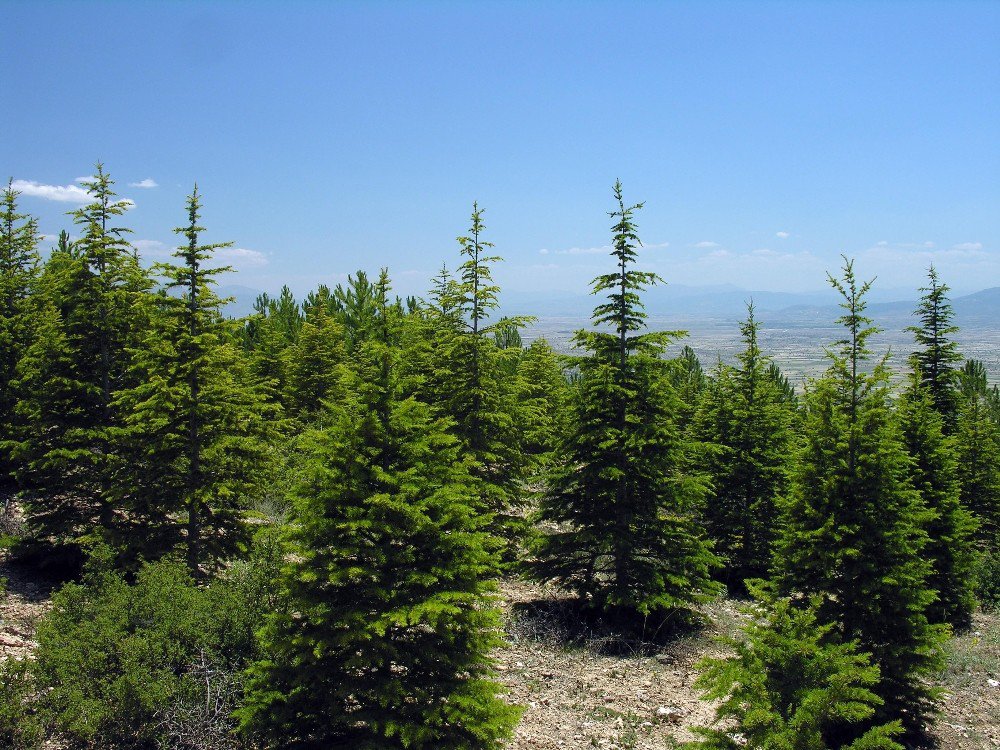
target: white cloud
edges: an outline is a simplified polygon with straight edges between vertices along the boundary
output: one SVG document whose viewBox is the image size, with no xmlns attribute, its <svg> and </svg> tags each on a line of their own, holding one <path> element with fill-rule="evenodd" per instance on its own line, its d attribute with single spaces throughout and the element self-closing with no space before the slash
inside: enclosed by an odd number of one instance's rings
<svg viewBox="0 0 1000 750">
<path fill-rule="evenodd" d="M 980 242 L 964 242 L 952 246 L 951 250 L 962 251 L 966 251 L 973 252 L 983 250 L 983 244 Z"/>
<path fill-rule="evenodd" d="M 557 254 L 574 255 L 609 254 L 612 250 L 611 246 L 605 245 L 606 246 L 584 248 L 576 247 L 553 251 Z"/>
<path fill-rule="evenodd" d="M 269 261 L 265 254 L 259 251 L 243 248 L 230 248 L 220 248 L 215 251 L 214 258 L 222 265 L 230 265 L 240 268 L 244 268 L 261 267 L 267 265 Z"/>
<path fill-rule="evenodd" d="M 11 183 L 12 189 L 19 192 L 23 195 L 41 198 L 47 200 L 72 203 L 86 203 L 90 201 L 90 197 L 86 190 L 77 185 L 72 184 L 63 186 L 41 184 L 35 181 L 17 179 Z"/>
<path fill-rule="evenodd" d="M 140 239 L 132 242 L 132 244 L 142 256 L 164 258 L 169 256 L 174 250 L 162 242 L 157 240 Z"/>
<path fill-rule="evenodd" d="M 778 238 L 782 239 L 786 239 L 790 237 L 791 236 L 789 232 L 785 231 L 778 231 L 775 236 Z"/>
<path fill-rule="evenodd" d="M 158 183 L 151 178 L 147 178 L 137 182 L 129 183 L 130 188 L 131 187 L 148 189 L 146 188 L 154 188 L 158 187 Z"/>
<path fill-rule="evenodd" d="M 614 250 L 610 244 L 596 247 L 575 247 L 564 249 L 550 250 L 546 248 L 539 249 L 539 254 L 544 255 L 554 254 L 563 255 L 575 255 L 573 256 L 586 255 L 609 254 Z M 644 244 L 639 248 L 645 250 L 666 248 L 671 244 L 668 242 Z"/>
<path fill-rule="evenodd" d="M 77 177 L 74 181 L 78 183 L 91 182 L 95 181 L 95 176 L 91 175 L 89 176 Z"/>
<path fill-rule="evenodd" d="M 720 247 L 719 243 L 711 241 L 701 241 L 694 244 L 693 247 L 700 249 L 711 249 Z"/>
</svg>

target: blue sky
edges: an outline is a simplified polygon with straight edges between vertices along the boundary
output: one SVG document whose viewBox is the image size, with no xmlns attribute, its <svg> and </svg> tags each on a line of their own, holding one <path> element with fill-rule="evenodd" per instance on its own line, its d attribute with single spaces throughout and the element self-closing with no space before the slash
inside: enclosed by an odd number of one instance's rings
<svg viewBox="0 0 1000 750">
<path fill-rule="evenodd" d="M 135 206 L 125 219 L 146 258 L 160 260 L 175 241 L 170 229 L 184 221 L 183 200 L 196 180 L 205 198 L 206 240 L 237 243 L 228 259 L 241 270 L 228 281 L 271 291 L 286 282 L 298 292 L 343 279 L 349 271 L 389 265 L 398 291 L 420 293 L 443 262 L 454 265 L 473 199 L 486 209 L 487 236 L 506 260 L 495 272 L 506 291 L 583 291 L 594 274 L 607 270 L 612 183 L 620 177 L 628 198 L 647 203 L 638 216 L 645 265 L 675 284 L 733 283 L 748 289 L 818 290 L 843 253 L 856 257 L 858 271 L 885 289 L 916 289 L 931 261 L 957 293 L 1000 284 L 1000 2 L 511 2 L 496 3 L 4 2 L 0 166 L 22 189 L 21 207 L 40 217 L 43 233 L 71 227 L 65 212 L 78 205 L 74 183 L 100 159 Z"/>
</svg>

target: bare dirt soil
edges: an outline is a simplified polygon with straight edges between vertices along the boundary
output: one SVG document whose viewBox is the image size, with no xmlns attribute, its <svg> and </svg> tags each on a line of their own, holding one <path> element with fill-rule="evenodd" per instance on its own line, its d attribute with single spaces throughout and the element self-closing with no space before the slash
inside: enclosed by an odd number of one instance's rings
<svg viewBox="0 0 1000 750">
<path fill-rule="evenodd" d="M 500 587 L 508 644 L 496 652 L 500 681 L 508 688 L 508 700 L 525 708 L 509 750 L 575 749 L 630 750 L 663 750 L 695 737 L 690 728 L 712 722 L 714 706 L 700 700 L 692 684 L 696 674 L 695 664 L 704 656 L 721 654 L 716 636 L 735 633 L 745 616 L 735 601 L 721 600 L 705 607 L 708 626 L 676 636 L 654 647 L 615 639 L 572 619 L 574 610 L 565 598 L 548 588 L 515 580 L 505 580 Z M 935 731 L 942 750 L 987 750 L 1000 747 L 1000 615 L 977 614 L 972 630 L 955 638 L 948 647 L 947 666 L 938 680 L 943 689 L 942 712 Z M 47 611 L 55 582 L 23 567 L 10 564 L 4 551 L 0 551 L 0 578 L 7 578 L 6 590 L 0 598 L 0 659 L 29 655 L 35 644 L 33 637 L 38 619 Z"/>
</svg>

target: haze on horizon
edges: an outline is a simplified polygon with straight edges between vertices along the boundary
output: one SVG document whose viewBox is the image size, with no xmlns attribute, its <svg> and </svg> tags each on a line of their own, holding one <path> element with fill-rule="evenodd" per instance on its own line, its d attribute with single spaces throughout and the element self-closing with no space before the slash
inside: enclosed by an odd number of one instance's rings
<svg viewBox="0 0 1000 750">
<path fill-rule="evenodd" d="M 620 177 L 629 200 L 646 202 L 638 217 L 645 265 L 676 285 L 732 284 L 747 290 L 820 291 L 842 252 L 856 258 L 859 275 L 913 299 L 931 262 L 957 294 L 1000 285 L 1000 54 L 1000 4 L 984 2 L 567 3 L 295 3 L 199 4 L 34 2 L 6 4 L 0 42 L 13 62 L 2 74 L 7 107 L 0 159 L 46 236 L 73 227 L 65 213 L 85 200 L 79 182 L 100 158 L 134 206 L 124 220 L 144 258 L 162 260 L 176 241 L 170 230 L 183 222 L 183 200 L 196 180 L 204 197 L 209 240 L 237 242 L 222 258 L 240 271 L 224 282 L 272 291 L 286 283 L 300 295 L 318 283 L 336 283 L 358 268 L 389 267 L 398 293 L 421 294 L 442 263 L 457 263 L 456 236 L 465 232 L 473 199 L 486 208 L 487 237 L 505 259 L 495 273 L 505 293 L 584 293 L 591 278 L 608 269 L 610 185 Z"/>
</svg>

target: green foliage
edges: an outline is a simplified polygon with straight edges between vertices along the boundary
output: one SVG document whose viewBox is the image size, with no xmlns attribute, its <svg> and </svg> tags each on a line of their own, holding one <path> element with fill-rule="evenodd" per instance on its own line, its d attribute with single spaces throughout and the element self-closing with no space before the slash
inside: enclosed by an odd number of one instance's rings
<svg viewBox="0 0 1000 750">
<path fill-rule="evenodd" d="M 723 723 L 723 728 L 701 727 L 696 729 L 703 739 L 684 745 L 692 750 L 736 750 L 744 747 L 789 750 L 902 750 L 902 746 L 892 739 L 903 732 L 899 721 L 867 727 L 882 700 L 871 690 L 879 682 L 879 670 L 854 642 L 837 643 L 833 633 L 835 625 L 819 621 L 820 598 L 814 596 L 805 605 L 765 593 L 762 589 L 751 587 L 758 604 L 747 612 L 754 618 L 744 627 L 741 639 L 724 639 L 734 655 L 727 658 L 708 658 L 701 661 L 695 686 L 703 691 L 703 699 L 721 701 L 715 711 L 715 724 Z M 851 727 L 857 729 L 854 740 L 844 740 Z"/>
<path fill-rule="evenodd" d="M 155 559 L 183 546 L 191 573 L 197 577 L 235 552 L 247 536 L 240 516 L 265 476 L 268 462 L 267 438 L 275 412 L 251 378 L 232 322 L 221 318 L 222 300 L 213 292 L 214 277 L 230 269 L 207 267 L 215 250 L 228 244 L 199 244 L 200 197 L 196 189 L 187 201 L 189 223 L 176 231 L 188 241 L 175 252 L 178 264 L 158 264 L 154 269 L 166 280 L 166 290 L 155 298 L 149 333 L 133 352 L 132 374 L 136 385 L 119 393 L 114 403 L 126 422 L 116 433 L 118 451 L 122 458 L 121 477 L 115 489 L 116 505 L 123 512 L 114 542 L 122 548 L 122 562 L 133 567 L 138 559 Z"/>
<path fill-rule="evenodd" d="M 518 418 L 526 457 L 544 466 L 549 463 L 557 446 L 568 426 L 568 415 L 570 404 L 570 389 L 556 353 L 544 339 L 536 339 L 525 349 L 516 363 Z"/>
<path fill-rule="evenodd" d="M 492 595 L 497 566 L 494 541 L 483 531 L 490 518 L 480 510 L 460 445 L 428 407 L 405 394 L 409 387 L 399 361 L 402 330 L 399 309 L 387 303 L 388 280 L 384 273 L 377 290 L 378 316 L 375 335 L 361 343 L 354 359 L 354 378 L 341 401 L 332 404 L 323 429 L 311 432 L 312 461 L 297 495 L 296 515 L 290 528 L 292 553 L 282 578 L 289 608 L 271 615 L 262 634 L 265 657 L 252 668 L 247 706 L 239 712 L 245 729 L 270 747 L 431 748 L 488 748 L 510 734 L 518 712 L 497 698 L 488 651 L 498 644 L 498 618 Z"/>
<path fill-rule="evenodd" d="M 493 282 L 491 266 L 502 258 L 487 254 L 494 244 L 484 240 L 483 210 L 474 203 L 468 235 L 457 238 L 463 260 L 456 280 L 444 269 L 436 279 L 424 323 L 428 344 L 415 365 L 425 381 L 420 387 L 420 397 L 454 422 L 452 429 L 473 461 L 471 472 L 477 485 L 476 490 L 494 519 L 492 531 L 507 542 L 506 557 L 512 558 L 526 526 L 523 517 L 516 512 L 520 497 L 520 484 L 526 473 L 517 396 L 517 378 L 507 376 L 513 368 L 509 350 L 498 346 L 510 339 L 513 331 L 531 320 L 523 317 L 502 319 L 490 325 L 487 320 L 498 305 L 499 287 Z"/>
<path fill-rule="evenodd" d="M 341 366 L 345 357 L 345 329 L 329 315 L 324 307 L 320 306 L 314 309 L 302 325 L 296 342 L 285 350 L 287 381 L 287 402 L 291 411 L 305 421 L 315 419 L 323 407 L 324 401 L 335 398 L 340 394 L 342 377 Z"/>
<path fill-rule="evenodd" d="M 16 386 L 22 395 L 16 409 L 24 425 L 12 450 L 31 535 L 45 544 L 76 547 L 108 538 L 115 523 L 110 491 L 115 481 L 116 458 L 111 435 L 123 418 L 113 404 L 115 393 L 128 384 L 129 349 L 145 329 L 143 300 L 149 283 L 124 237 L 128 230 L 109 225 L 129 208 L 128 202 L 116 200 L 112 182 L 99 163 L 94 179 L 83 183 L 94 201 L 73 213 L 83 236 L 64 251 L 55 251 L 44 267 L 37 294 L 32 297 L 32 313 L 37 321 L 33 341 L 18 365 Z"/>
<path fill-rule="evenodd" d="M 37 628 L 38 647 L 30 671 L 41 692 L 35 704 L 46 726 L 73 744 L 105 748 L 154 748 L 166 745 L 176 724 L 164 723 L 165 717 L 177 718 L 176 707 L 203 704 L 215 683 L 205 677 L 225 674 L 235 681 L 246 662 L 256 654 L 253 634 L 266 608 L 277 606 L 274 598 L 265 595 L 277 561 L 266 548 L 232 578 L 205 588 L 197 587 L 180 560 L 168 559 L 142 566 L 132 586 L 120 573 L 107 569 L 111 550 L 95 555 L 82 584 L 68 584 L 53 596 L 53 607 Z M 232 729 L 227 715 L 239 700 L 239 683 L 233 681 L 234 689 L 217 721 Z"/>
<path fill-rule="evenodd" d="M 18 194 L 9 183 L 0 200 L 0 431 L 5 437 L 0 440 L 0 488 L 6 489 L 11 483 L 14 464 L 10 455 L 11 446 L 5 440 L 16 431 L 18 420 L 15 411 L 17 396 L 15 385 L 17 364 L 32 340 L 29 300 L 37 281 L 39 260 L 37 248 L 39 238 L 36 219 L 18 212 L 17 203 Z"/>
<path fill-rule="evenodd" d="M 907 451 L 912 460 L 910 479 L 914 487 L 919 491 L 926 506 L 933 514 L 926 528 L 929 539 L 923 555 L 931 561 L 932 569 L 926 585 L 937 592 L 937 597 L 926 613 L 931 623 L 947 623 L 960 629 L 970 623 L 974 600 L 971 588 L 975 551 L 973 545 L 976 522 L 960 501 L 959 471 L 953 441 L 944 434 L 944 418 L 938 410 L 927 387 L 915 381 L 900 401 L 898 414 Z"/>
<path fill-rule="evenodd" d="M 981 362 L 968 360 L 961 373 L 961 398 L 956 433 L 957 452 L 962 503 L 979 521 L 979 541 L 987 546 L 1000 536 L 1000 413 L 992 402 L 992 393 L 987 386 L 985 369 Z"/>
<path fill-rule="evenodd" d="M 997 539 L 990 548 L 985 549 L 978 558 L 975 565 L 973 582 L 975 596 L 983 609 L 995 612 L 1000 612 L 1000 539 Z"/>
<path fill-rule="evenodd" d="M 26 659 L 6 658 L 0 665 L 0 748 L 9 748 L 19 750 L 33 750 L 40 747 L 44 734 L 35 706 L 37 689 L 30 670 L 31 662 Z"/>
<path fill-rule="evenodd" d="M 703 464 L 711 479 L 712 491 L 705 505 L 703 517 L 708 535 L 715 543 L 714 551 L 723 558 L 722 580 L 733 590 L 741 592 L 744 579 L 764 577 L 771 568 L 773 547 L 777 534 L 777 498 L 786 494 L 794 444 L 793 408 L 769 368 L 773 363 L 761 352 L 757 339 L 759 327 L 751 304 L 748 308 L 748 319 L 740 326 L 745 345 L 736 368 L 720 365 L 705 387 L 701 407 L 692 427 L 695 438 L 714 446 L 707 454 Z"/>
<path fill-rule="evenodd" d="M 920 288 L 924 293 L 914 314 L 920 317 L 920 325 L 908 327 L 921 349 L 912 354 L 911 359 L 914 372 L 920 384 L 929 392 L 934 409 L 943 416 L 945 433 L 954 432 L 958 414 L 958 399 L 957 386 L 959 373 L 955 366 L 963 360 L 955 341 L 947 338 L 959 330 L 951 323 L 953 312 L 947 294 L 949 286 L 939 283 L 937 271 L 931 266 L 928 271 L 929 286 Z"/>
<path fill-rule="evenodd" d="M 812 383 L 805 399 L 804 437 L 784 511 L 784 527 L 775 562 L 782 591 L 820 597 L 819 621 L 838 626 L 831 632 L 871 653 L 881 675 L 873 691 L 885 702 L 875 715 L 879 723 L 901 719 L 908 732 L 918 736 L 934 709 L 935 692 L 925 679 L 937 669 L 942 627 L 929 625 L 926 612 L 936 595 L 925 583 L 932 570 L 924 556 L 928 541 L 925 529 L 933 517 L 909 482 L 910 461 L 888 402 L 887 374 L 882 364 L 865 373 L 868 340 L 877 330 L 864 314 L 869 283 L 858 284 L 850 261 L 845 261 L 843 281 L 831 278 L 832 285 L 842 294 L 845 313 L 840 320 L 848 334 L 830 354 L 832 362 L 826 376 Z"/>
<path fill-rule="evenodd" d="M 708 575 L 715 562 L 696 520 L 706 488 L 701 478 L 684 472 L 690 450 L 675 422 L 678 400 L 668 378 L 668 366 L 660 355 L 674 335 L 667 332 L 643 333 L 645 314 L 638 294 L 658 277 L 630 268 L 637 260 L 638 237 L 632 213 L 642 205 L 625 207 L 619 182 L 614 189 L 619 210 L 610 214 L 615 219 L 613 256 L 618 260 L 618 272 L 596 277 L 593 293 L 608 292 L 607 301 L 595 307 L 594 325 L 610 325 L 615 332 L 577 331 L 574 341 L 592 353 L 579 359 L 580 378 L 574 400 L 574 424 L 561 448 L 539 511 L 539 519 L 555 527 L 534 545 L 533 575 L 572 591 L 600 610 L 648 613 L 683 608 L 719 590 Z"/>
</svg>

